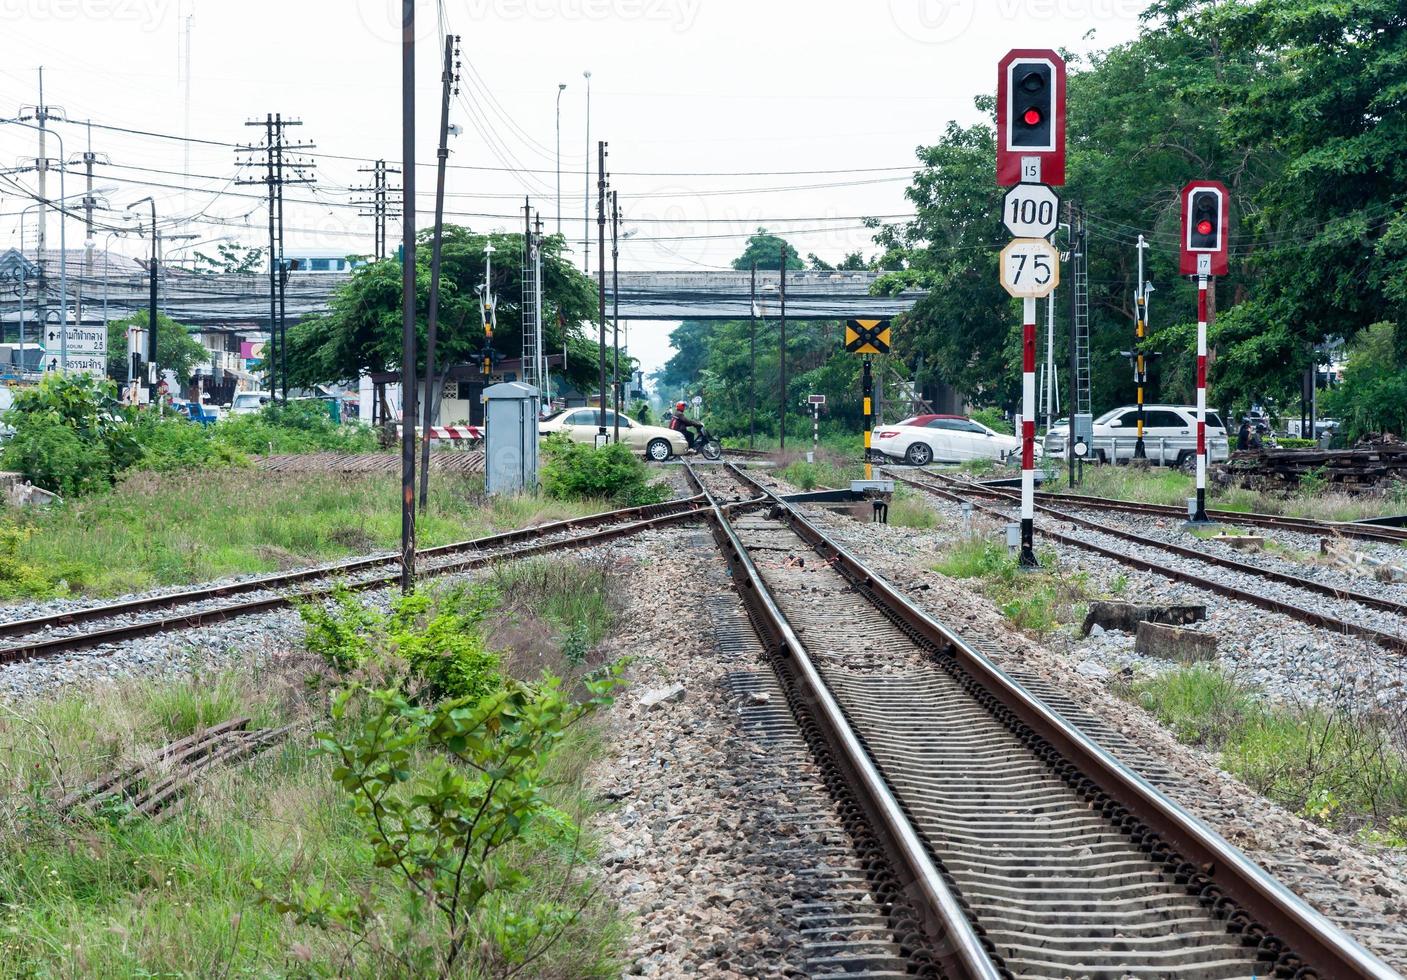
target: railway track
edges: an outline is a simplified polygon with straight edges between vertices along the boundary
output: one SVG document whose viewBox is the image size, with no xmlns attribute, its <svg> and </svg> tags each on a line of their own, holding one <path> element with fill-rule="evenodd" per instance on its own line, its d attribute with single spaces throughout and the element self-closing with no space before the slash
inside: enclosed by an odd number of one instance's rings
<svg viewBox="0 0 1407 980">
<path fill-rule="evenodd" d="M 1383 543 L 1407 544 L 1407 528 L 1360 524 L 1352 522 L 1323 521 L 1274 515 L 1208 509 L 1207 513 L 1212 520 L 1230 524 L 1241 524 L 1326 537 L 1346 537 Z M 1117 511 L 1186 520 L 1187 514 L 1185 509 L 1170 505 L 1153 504 L 1080 494 L 1036 492 L 1036 501 L 1050 504 L 1092 509 Z M 989 486 L 972 481 L 959 481 L 968 492 L 992 498 L 1010 497 L 1013 492 L 1005 488 Z M 902 467 L 886 466 L 891 472 L 902 471 Z M 939 475 L 927 470 L 919 469 L 927 476 Z"/>
<path fill-rule="evenodd" d="M 786 503 L 734 467 L 697 483 L 710 499 L 710 524 L 789 702 L 820 764 L 843 785 L 840 807 L 860 829 L 871 888 L 912 974 L 955 977 L 1222 977 L 1385 978 L 1397 976 L 1241 853 L 1140 778 L 957 634 L 925 614 Z M 727 478 L 766 498 L 764 508 L 722 509 L 709 489 Z"/>
<path fill-rule="evenodd" d="M 0 623 L 0 664 L 9 664 L 149 635 L 191 628 L 326 597 L 339 585 L 356 591 L 392 586 L 400 580 L 399 556 L 371 556 L 232 583 L 219 584 Z M 418 551 L 419 573 L 427 578 L 457 573 L 560 549 L 593 545 L 654 528 L 702 518 L 706 499 L 701 495 L 649 506 L 623 509 L 516 530 Z"/>
<path fill-rule="evenodd" d="M 1340 634 L 1361 637 L 1397 653 L 1407 652 L 1407 604 L 1387 597 L 1290 574 L 1152 538 L 1083 517 L 1041 502 L 1036 509 L 1060 521 L 1112 539 L 1108 544 L 1038 524 L 1036 534 L 1078 549 L 1089 551 L 1137 569 L 1187 583 Z M 940 480 L 940 486 L 890 470 L 890 475 L 899 482 L 953 503 L 967 503 L 990 515 L 1009 521 L 1010 511 L 976 501 L 974 497 L 989 496 L 1014 506 L 1019 496 L 984 488 L 984 492 L 974 492 L 971 484 L 931 473 L 925 475 Z M 1304 594 L 1304 602 L 1286 601 L 1226 580 L 1238 575 L 1278 583 Z M 1351 620 L 1314 606 L 1317 598 L 1329 598 L 1363 607 Z M 1149 556 L 1159 552 L 1206 564 L 1209 573 L 1199 574 Z M 1399 618 L 1403 633 L 1379 627 L 1384 618 L 1367 610 L 1389 613 Z M 1218 571 L 1226 573 L 1222 578 L 1213 577 Z"/>
</svg>

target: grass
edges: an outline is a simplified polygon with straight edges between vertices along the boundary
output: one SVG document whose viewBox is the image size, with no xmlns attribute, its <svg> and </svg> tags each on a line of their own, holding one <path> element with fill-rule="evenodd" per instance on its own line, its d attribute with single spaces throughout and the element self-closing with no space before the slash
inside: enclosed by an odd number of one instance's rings
<svg viewBox="0 0 1407 980">
<path fill-rule="evenodd" d="M 864 479 L 863 465 L 859 462 L 831 456 L 822 452 L 813 464 L 797 459 L 775 471 L 778 477 L 801 490 L 848 488 L 852 480 Z"/>
<path fill-rule="evenodd" d="M 11 558 L 38 573 L 34 581 L 21 577 L 8 591 L 12 598 L 49 592 L 108 595 L 239 574 L 275 571 L 363 553 L 398 549 L 400 530 L 399 478 L 391 474 L 362 477 L 271 473 L 239 469 L 221 469 L 198 473 L 133 475 L 110 492 L 69 501 L 51 510 L 30 512 L 24 518 L 26 533 Z M 432 482 L 430 508 L 417 521 L 417 543 L 424 548 L 548 520 L 561 519 L 611 509 L 602 501 L 563 502 L 534 497 L 483 497 L 477 480 L 441 478 Z"/>
<path fill-rule="evenodd" d="M 615 574 L 596 566 L 575 560 L 530 559 L 496 567 L 491 578 L 503 598 L 512 624 L 527 634 L 533 630 L 523 628 L 536 620 L 547 627 L 564 660 L 573 667 L 585 665 L 588 654 L 610 633 L 618 614 L 618 601 L 615 596 L 618 585 Z"/>
<path fill-rule="evenodd" d="M 979 580 L 983 591 L 1017 629 L 1040 633 L 1052 632 L 1062 624 L 1082 620 L 1091 594 L 1086 573 L 1067 574 L 1060 569 L 1052 552 L 1037 552 L 1039 567 L 1029 571 L 1021 569 L 1017 560 L 1000 542 L 978 537 L 966 537 L 952 543 L 933 570 L 948 577 Z"/>
<path fill-rule="evenodd" d="M 138 680 L 0 711 L 0 977 L 161 977 L 382 975 L 390 960 L 365 947 L 355 950 L 347 933 L 319 929 L 278 912 L 264 897 L 284 894 L 293 880 L 319 884 L 330 892 L 383 898 L 380 938 L 394 949 L 419 943 L 421 927 L 406 917 L 359 828 L 349 797 L 334 785 L 331 759 L 315 750 L 310 729 L 328 725 L 325 703 L 302 680 L 312 663 L 295 661 L 279 674 L 218 673 L 171 682 Z M 595 846 L 589 835 L 555 834 L 552 827 L 582 827 L 598 805 L 583 785 L 583 773 L 607 748 L 599 729 L 577 729 L 552 756 L 548 822 L 514 845 L 510 862 L 525 878 L 484 910 L 482 941 L 456 976 L 496 976 L 524 923 L 549 906 L 566 917 L 580 907 L 550 952 L 529 969 L 534 978 L 618 977 L 625 926 L 581 864 Z M 163 822 L 61 817 L 50 802 L 66 791 L 210 722 L 251 713 L 259 726 L 309 722 L 283 745 L 248 762 L 201 779 L 191 804 Z M 603 628 L 611 622 L 610 604 L 578 603 L 563 591 L 583 585 L 580 570 L 542 563 L 516 577 L 560 613 L 602 615 Z"/>
<path fill-rule="evenodd" d="M 1261 492 L 1239 487 L 1209 486 L 1208 507 L 1232 512 L 1268 514 L 1327 521 L 1350 521 L 1400 514 L 1407 510 L 1407 490 L 1400 483 L 1383 494 L 1352 494 L 1328 489 L 1324 483 L 1311 483 L 1296 492 L 1282 493 Z M 1076 487 L 1075 493 L 1185 508 L 1187 498 L 1195 495 L 1195 479 L 1190 475 L 1171 468 L 1153 467 L 1142 469 L 1126 466 L 1086 466 L 1082 485 Z M 1070 492 L 1063 481 L 1048 483 L 1058 492 Z"/>
<path fill-rule="evenodd" d="M 939 525 L 938 514 L 918 492 L 899 484 L 895 489 L 890 505 L 888 520 L 890 524 L 902 527 L 917 529 L 932 529 Z"/>
<path fill-rule="evenodd" d="M 1221 766 L 1261 794 L 1303 816 L 1336 830 L 1356 833 L 1376 843 L 1407 847 L 1407 761 L 1400 739 L 1403 718 L 1354 711 L 1347 705 L 1332 709 L 1321 706 L 1273 704 L 1221 670 L 1197 665 L 1122 686 L 1121 694 L 1152 712 L 1179 740 L 1217 753 Z"/>
</svg>

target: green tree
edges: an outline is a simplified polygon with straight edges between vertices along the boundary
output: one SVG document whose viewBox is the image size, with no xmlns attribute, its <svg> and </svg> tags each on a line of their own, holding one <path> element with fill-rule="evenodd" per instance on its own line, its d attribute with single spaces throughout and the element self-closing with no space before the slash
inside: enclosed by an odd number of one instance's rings
<svg viewBox="0 0 1407 980">
<path fill-rule="evenodd" d="M 157 355 L 159 367 L 172 371 L 182 385 L 188 383 L 195 367 L 210 360 L 210 352 L 193 337 L 185 326 L 158 312 Z M 112 378 L 125 379 L 128 371 L 129 355 L 127 338 L 129 328 L 148 330 L 150 321 L 149 311 L 141 311 L 126 318 L 108 323 L 108 355 L 107 372 Z M 141 351 L 144 361 L 147 351 Z"/>
<path fill-rule="evenodd" d="M 213 256 L 198 250 L 194 252 L 194 269 L 197 273 L 252 274 L 259 272 L 263 263 L 264 249 L 260 247 L 251 247 L 231 242 L 219 242 L 217 246 L 217 254 Z"/>
<path fill-rule="evenodd" d="M 758 270 L 779 270 L 781 266 L 781 258 L 783 246 L 787 249 L 787 270 L 803 270 L 804 263 L 794 248 L 781 237 L 768 233 L 765 228 L 761 228 L 749 238 L 742 254 L 731 263 L 735 270 L 748 271 L 755 260 Z"/>
<path fill-rule="evenodd" d="M 362 371 L 383 372 L 399 367 L 402 344 L 402 270 L 399 261 L 390 259 L 361 267 L 333 294 L 327 314 L 307 318 L 289 328 L 288 351 L 290 382 L 296 385 L 354 381 Z M 485 344 L 477 291 L 484 281 L 486 246 L 493 244 L 492 290 L 497 300 L 497 326 L 492 347 L 505 357 L 516 357 L 521 350 L 522 235 L 504 234 L 477 235 L 464 227 L 449 225 L 443 233 L 437 362 L 442 365 L 473 361 Z M 570 377 L 579 384 L 588 384 L 595 373 L 597 347 L 581 327 L 597 319 L 596 284 L 561 256 L 565 240 L 555 235 L 543 241 L 544 345 L 550 353 L 562 349 L 564 338 L 569 345 Z M 431 232 L 425 231 L 416 252 L 418 369 L 423 371 L 430 278 Z"/>
<path fill-rule="evenodd" d="M 1323 404 L 1326 413 L 1342 419 L 1348 439 L 1355 440 L 1371 433 L 1391 433 L 1400 437 L 1407 436 L 1407 374 L 1397 353 L 1403 346 L 1397 335 L 1404 332 L 1403 328 L 1386 321 L 1372 325 L 1357 334 L 1349 344 L 1347 362 L 1340 385 L 1325 394 Z"/>
</svg>

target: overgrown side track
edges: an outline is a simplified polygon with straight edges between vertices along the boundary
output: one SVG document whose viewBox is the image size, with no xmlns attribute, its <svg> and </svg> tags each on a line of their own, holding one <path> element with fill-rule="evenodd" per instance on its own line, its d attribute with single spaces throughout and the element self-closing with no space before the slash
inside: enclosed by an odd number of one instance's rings
<svg viewBox="0 0 1407 980">
<path fill-rule="evenodd" d="M 0 664 L 7 664 L 139 637 L 196 627 L 326 597 L 339 585 L 356 591 L 389 586 L 399 581 L 398 558 L 374 556 L 248 580 L 75 610 L 0 624 L 0 635 L 22 639 L 0 647 Z M 704 497 L 696 496 L 645 507 L 634 507 L 530 527 L 420 551 L 420 574 L 427 578 L 457 573 L 558 549 L 587 546 L 677 522 L 701 519 L 706 510 Z M 252 597 L 234 602 L 220 601 L 241 593 Z M 314 588 L 292 589 L 307 582 L 319 583 Z M 573 532 L 583 528 L 597 528 L 581 535 Z M 158 610 L 161 615 L 140 616 Z M 87 623 L 90 628 L 73 630 Z"/>
<path fill-rule="evenodd" d="M 1306 604 L 1289 601 L 1154 560 L 1130 549 L 1112 547 L 1039 524 L 1036 533 L 1061 544 L 1095 553 L 1121 563 L 1263 608 L 1339 634 L 1362 637 L 1395 652 L 1407 652 L 1407 635 L 1345 619 Z M 1250 577 L 1273 581 L 1307 593 L 1306 599 L 1312 602 L 1312 596 L 1324 596 L 1391 613 L 1407 619 L 1407 604 L 1382 596 L 1318 582 L 1158 540 L 1075 515 L 1060 509 L 1041 504 L 1039 509 L 1055 519 L 1137 545 L 1141 549 L 1160 551 Z M 977 501 L 969 483 L 944 480 L 941 486 L 888 470 L 897 481 L 953 503 L 967 503 L 992 516 L 1010 520 L 1009 511 Z M 995 494 L 997 500 L 1012 501 L 1006 494 Z"/>
<path fill-rule="evenodd" d="M 1230 524 L 1241 524 L 1328 537 L 1346 537 L 1384 543 L 1407 544 L 1407 528 L 1349 522 L 1325 521 L 1276 515 L 1208 509 L 1207 513 L 1212 520 Z M 1156 504 L 1079 494 L 1038 492 L 1035 499 L 1052 505 L 1116 511 L 1186 520 L 1186 509 L 1171 505 Z M 1009 497 L 1013 491 L 968 480 L 962 482 L 965 491 L 990 498 Z M 939 475 L 924 469 L 914 470 L 928 476 Z M 888 466 L 889 470 L 902 472 L 906 467 Z"/>
<path fill-rule="evenodd" d="M 710 515 L 726 550 L 737 550 L 735 578 L 756 618 L 765 622 L 780 665 L 792 673 L 811 663 L 818 687 L 815 704 L 835 703 L 837 712 L 815 712 L 832 740 L 844 739 L 844 725 L 905 811 L 976 933 L 996 948 L 996 966 L 1025 977 L 1104 976 L 1387 978 L 1397 975 L 1227 842 L 1135 774 L 951 630 L 928 616 L 779 498 L 770 495 L 768 517 Z"/>
</svg>

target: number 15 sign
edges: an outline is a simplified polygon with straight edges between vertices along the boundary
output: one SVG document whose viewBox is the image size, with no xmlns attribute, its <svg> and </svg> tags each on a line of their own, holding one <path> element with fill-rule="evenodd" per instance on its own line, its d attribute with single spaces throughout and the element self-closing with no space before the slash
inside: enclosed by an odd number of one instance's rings
<svg viewBox="0 0 1407 980">
<path fill-rule="evenodd" d="M 1003 249 L 1000 259 L 1000 283 L 1011 296 L 1019 298 L 1045 298 L 1059 285 L 1059 253 L 1048 240 L 1037 238 L 1018 238 L 1013 240 Z"/>
</svg>

